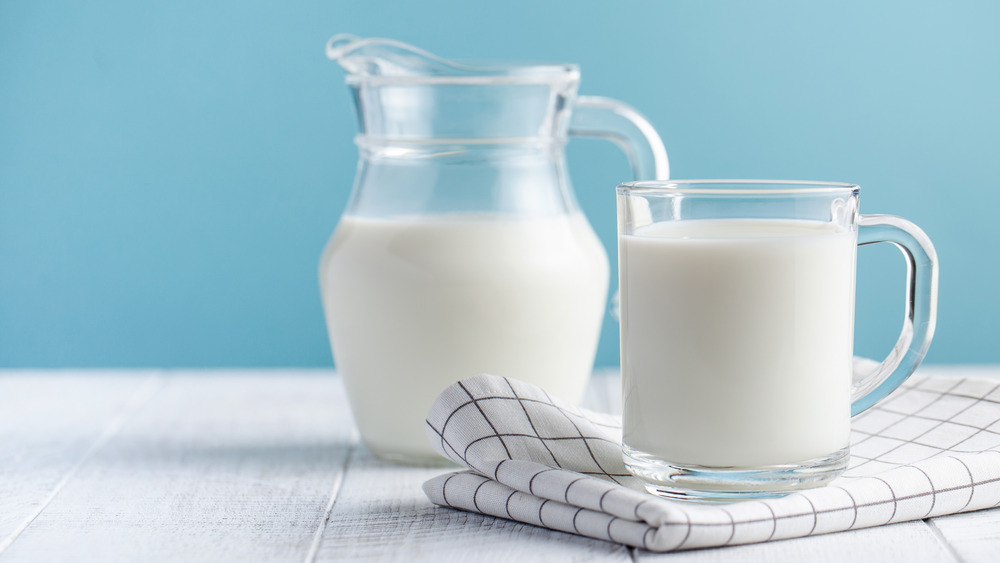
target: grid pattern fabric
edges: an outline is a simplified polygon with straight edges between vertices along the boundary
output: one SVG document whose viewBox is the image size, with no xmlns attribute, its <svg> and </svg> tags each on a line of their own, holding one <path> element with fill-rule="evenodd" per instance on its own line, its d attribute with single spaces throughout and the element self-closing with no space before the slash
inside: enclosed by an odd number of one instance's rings
<svg viewBox="0 0 1000 563">
<path fill-rule="evenodd" d="M 727 504 L 701 504 L 667 500 L 645 493 L 642 484 L 624 469 L 620 449 L 620 419 L 569 405 L 522 381 L 481 374 L 453 384 L 440 395 L 426 418 L 427 435 L 439 453 L 470 469 L 436 477 L 423 485 L 428 498 L 436 504 L 656 551 L 665 551 L 760 542 L 862 528 L 1000 506 L 1000 382 L 971 378 L 934 378 L 915 375 L 890 396 L 852 421 L 851 461 L 847 472 L 829 485 L 778 498 Z"/>
</svg>

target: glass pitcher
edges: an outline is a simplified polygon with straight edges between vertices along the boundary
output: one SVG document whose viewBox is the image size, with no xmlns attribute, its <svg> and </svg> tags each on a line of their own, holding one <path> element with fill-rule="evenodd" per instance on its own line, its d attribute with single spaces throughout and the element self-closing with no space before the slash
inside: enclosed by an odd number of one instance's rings
<svg viewBox="0 0 1000 563">
<path fill-rule="evenodd" d="M 663 144 L 650 124 L 630 106 L 605 98 L 576 96 L 580 75 L 576 65 L 467 65 L 448 61 L 398 41 L 337 35 L 327 43 L 326 55 L 345 69 L 359 119 L 359 161 L 352 196 L 320 260 L 320 283 L 331 347 L 363 441 L 378 457 L 405 462 L 432 462 L 440 459 L 429 445 L 423 418 L 436 396 L 454 381 L 482 372 L 528 381 L 565 400 L 580 401 L 590 376 L 607 299 L 609 268 L 606 252 L 575 201 L 565 166 L 564 150 L 567 134 L 608 139 L 625 149 L 637 179 L 667 179 L 668 163 Z"/>
</svg>

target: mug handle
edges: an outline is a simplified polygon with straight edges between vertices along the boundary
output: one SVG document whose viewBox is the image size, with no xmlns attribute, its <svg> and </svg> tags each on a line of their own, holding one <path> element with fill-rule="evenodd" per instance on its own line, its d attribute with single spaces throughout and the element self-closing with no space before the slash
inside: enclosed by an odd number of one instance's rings
<svg viewBox="0 0 1000 563">
<path fill-rule="evenodd" d="M 645 117 L 632 107 L 614 99 L 594 96 L 579 96 L 574 102 L 568 131 L 569 135 L 602 139 L 613 142 L 625 152 L 632 168 L 634 180 L 660 180 L 669 178 L 669 162 L 664 145 L 653 126 Z"/>
<path fill-rule="evenodd" d="M 856 373 L 852 388 L 852 416 L 859 414 L 872 406 L 894 390 L 914 372 L 926 354 L 935 331 L 937 309 L 938 263 L 935 249 L 926 234 L 914 224 L 899 217 L 888 215 L 864 215 L 859 218 L 858 245 L 863 245 L 884 242 L 892 243 L 900 249 L 907 263 L 907 290 L 902 331 L 890 354 L 870 373 L 859 378 Z"/>
</svg>

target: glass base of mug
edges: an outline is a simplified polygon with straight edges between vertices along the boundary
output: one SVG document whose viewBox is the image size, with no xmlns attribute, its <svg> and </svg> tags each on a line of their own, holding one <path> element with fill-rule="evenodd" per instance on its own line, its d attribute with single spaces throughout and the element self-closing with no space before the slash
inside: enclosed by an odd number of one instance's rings
<svg viewBox="0 0 1000 563">
<path fill-rule="evenodd" d="M 655 495 L 680 500 L 727 502 L 779 497 L 801 490 L 823 486 L 836 478 L 846 469 L 849 458 L 849 448 L 847 447 L 825 456 L 793 464 L 746 468 L 734 467 L 709 467 L 671 463 L 651 454 L 623 447 L 623 460 L 629 472 L 645 482 L 646 489 Z"/>
</svg>

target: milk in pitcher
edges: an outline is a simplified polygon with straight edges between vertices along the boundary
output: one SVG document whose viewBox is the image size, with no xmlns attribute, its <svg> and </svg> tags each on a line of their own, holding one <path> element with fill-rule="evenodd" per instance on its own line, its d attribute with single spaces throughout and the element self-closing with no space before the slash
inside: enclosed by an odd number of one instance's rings
<svg viewBox="0 0 1000 563">
<path fill-rule="evenodd" d="M 607 298 L 608 264 L 603 247 L 581 213 L 534 217 L 506 216 L 495 214 L 450 214 L 384 218 L 344 215 L 326 249 L 321 262 L 322 295 L 337 369 L 343 377 L 362 439 L 377 454 L 388 459 L 438 459 L 425 436 L 424 418 L 435 397 L 447 386 L 460 379 L 484 372 L 529 381 L 555 396 L 575 402 L 581 398 L 592 367 L 595 350 Z"/>
</svg>

